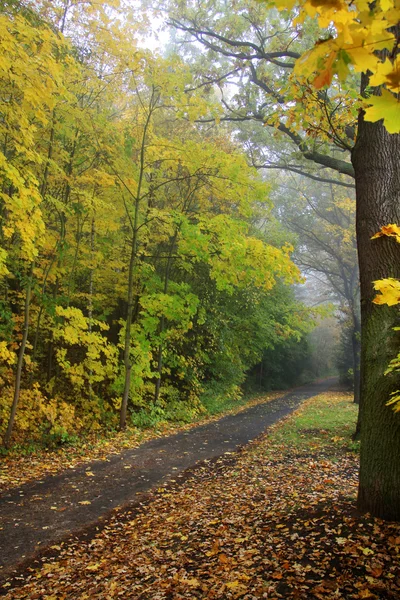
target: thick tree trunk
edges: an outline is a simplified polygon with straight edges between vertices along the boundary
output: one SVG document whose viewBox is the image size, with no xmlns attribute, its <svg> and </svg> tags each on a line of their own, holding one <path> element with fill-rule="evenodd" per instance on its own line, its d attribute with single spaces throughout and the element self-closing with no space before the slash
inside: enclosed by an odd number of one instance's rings
<svg viewBox="0 0 400 600">
<path fill-rule="evenodd" d="M 385 406 L 392 392 L 400 387 L 399 377 L 385 376 L 384 372 L 390 360 L 399 351 L 399 337 L 392 328 L 399 324 L 399 308 L 376 305 L 372 302 L 375 295 L 372 282 L 378 279 L 389 277 L 400 278 L 400 245 L 388 238 L 370 239 L 384 224 L 400 223 L 400 135 L 389 135 L 381 123 L 366 123 L 361 114 L 359 122 L 359 133 L 352 157 L 356 178 L 357 212 L 356 218 L 361 288 L 361 321 L 362 329 L 361 352 L 361 459 L 358 504 L 359 509 L 385 519 L 400 521 L 400 415 L 393 412 L 392 408 Z"/>
</svg>

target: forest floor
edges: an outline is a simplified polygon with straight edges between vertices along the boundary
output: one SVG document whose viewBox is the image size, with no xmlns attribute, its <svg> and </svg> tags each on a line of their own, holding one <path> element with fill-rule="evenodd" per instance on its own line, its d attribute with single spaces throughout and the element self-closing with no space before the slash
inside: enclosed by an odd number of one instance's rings
<svg viewBox="0 0 400 600">
<path fill-rule="evenodd" d="M 356 411 L 349 394 L 334 390 L 323 393 L 302 403 L 295 412 L 268 428 L 268 432 L 239 451 L 227 451 L 223 456 L 205 461 L 196 469 L 151 491 L 138 503 L 114 512 L 98 532 L 92 531 L 87 540 L 81 535 L 60 543 L 12 580 L 3 582 L 2 590 L 7 600 L 28 599 L 93 599 L 123 598 L 146 600 L 177 600 L 185 598 L 231 599 L 278 598 L 311 599 L 398 599 L 400 595 L 400 525 L 358 514 L 355 508 L 358 462 L 357 445 L 350 439 L 355 425 Z"/>
</svg>

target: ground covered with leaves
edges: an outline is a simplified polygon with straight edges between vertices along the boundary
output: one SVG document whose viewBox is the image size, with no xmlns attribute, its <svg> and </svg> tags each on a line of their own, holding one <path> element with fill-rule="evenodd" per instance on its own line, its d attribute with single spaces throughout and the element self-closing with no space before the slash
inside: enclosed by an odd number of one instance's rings
<svg viewBox="0 0 400 600">
<path fill-rule="evenodd" d="M 87 433 L 84 437 L 75 439 L 73 444 L 67 444 L 54 448 L 41 447 L 37 445 L 16 445 L 1 458 L 0 469 L 0 493 L 28 482 L 40 479 L 48 475 L 54 475 L 69 469 L 98 460 L 108 460 L 110 455 L 117 454 L 129 448 L 134 448 L 151 439 L 162 437 L 206 423 L 220 418 L 224 415 L 235 414 L 255 405 L 274 399 L 283 392 L 271 392 L 262 396 L 257 395 L 251 398 L 244 398 L 234 402 L 228 402 L 213 414 L 206 414 L 190 423 L 161 421 L 153 426 L 143 429 L 136 427 L 128 427 L 125 431 L 117 432 L 108 432 L 100 430 L 92 433 Z"/>
<path fill-rule="evenodd" d="M 61 548 L 58 557 L 43 559 L 42 568 L 24 574 L 20 587 L 6 593 L 6 599 L 58 600 L 73 598 L 125 598 L 161 600 L 191 598 L 227 599 L 232 598 L 252 598 L 394 599 L 400 597 L 400 525 L 356 514 L 355 505 L 358 460 L 357 450 L 350 437 L 355 422 L 355 408 L 348 396 L 334 392 L 309 400 L 293 415 L 270 429 L 268 434 L 238 455 L 229 455 L 196 471 L 182 485 L 175 484 L 156 490 L 138 509 L 117 513 L 105 529 L 89 542 L 78 542 Z"/>
</svg>

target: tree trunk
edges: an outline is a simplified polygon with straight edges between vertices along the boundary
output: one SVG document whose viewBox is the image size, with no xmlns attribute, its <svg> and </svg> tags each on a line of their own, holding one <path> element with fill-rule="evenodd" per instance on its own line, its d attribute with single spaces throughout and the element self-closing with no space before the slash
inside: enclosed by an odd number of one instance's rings
<svg viewBox="0 0 400 600">
<path fill-rule="evenodd" d="M 125 370 L 124 381 L 124 387 L 122 401 L 120 411 L 120 430 L 124 430 L 126 427 L 128 402 L 130 393 L 131 376 L 132 368 L 132 363 L 130 354 L 131 344 L 131 331 L 134 300 L 134 271 L 136 255 L 136 238 L 137 230 L 135 230 L 134 237 L 132 243 L 129 267 L 128 284 L 128 294 L 125 332 L 124 347 L 124 353 L 123 357 Z"/>
<path fill-rule="evenodd" d="M 32 288 L 32 284 L 34 264 L 32 263 L 30 270 L 29 278 L 26 289 L 24 316 L 23 334 L 21 344 L 19 351 L 18 357 L 13 400 L 7 429 L 3 440 L 5 448 L 8 448 L 11 439 L 16 413 L 19 401 L 22 375 L 23 364 L 29 329 L 29 323 L 30 305 Z"/>
<path fill-rule="evenodd" d="M 159 398 L 162 380 L 163 360 L 163 346 L 161 341 L 157 351 L 157 361 L 156 378 L 154 399 L 154 403 L 158 404 Z M 180 228 L 178 226 L 171 240 L 170 245 L 169 253 L 167 261 L 164 280 L 163 293 L 167 294 L 168 290 L 170 273 L 173 259 L 172 257 Z M 160 337 L 162 335 L 165 329 L 165 316 L 162 315 L 159 328 Z"/>
<path fill-rule="evenodd" d="M 361 329 L 358 316 L 354 316 L 353 319 L 352 344 L 353 364 L 354 397 L 354 403 L 360 405 L 360 349 L 361 351 L 360 342 Z"/>
<path fill-rule="evenodd" d="M 128 275 L 127 306 L 123 360 L 125 369 L 124 387 L 120 411 L 120 430 L 126 429 L 128 403 L 130 394 L 132 363 L 130 351 L 131 341 L 131 328 L 133 320 L 134 298 L 134 272 L 136 263 L 139 229 L 139 211 L 142 198 L 142 186 L 145 173 L 145 159 L 147 135 L 153 113 L 159 100 L 159 94 L 153 89 L 147 116 L 144 124 L 141 142 L 139 166 L 139 175 L 136 194 L 132 194 L 127 186 L 123 184 L 125 188 L 133 196 L 134 204 L 134 215 L 133 222 L 127 206 L 124 201 L 127 214 L 132 230 L 132 237 Z M 123 181 L 119 176 L 119 180 L 123 183 Z"/>
<path fill-rule="evenodd" d="M 400 388 L 398 377 L 383 375 L 388 363 L 398 352 L 399 340 L 392 328 L 399 324 L 399 308 L 376 305 L 372 302 L 375 295 L 372 282 L 378 279 L 389 277 L 400 278 L 400 245 L 388 238 L 370 239 L 384 224 L 400 223 L 400 135 L 389 135 L 381 122 L 373 123 L 365 122 L 361 113 L 359 120 L 359 131 L 356 144 L 352 154 L 352 160 L 355 171 L 357 206 L 356 221 L 361 287 L 361 322 L 362 328 L 361 351 L 361 457 L 358 505 L 360 510 L 381 518 L 400 521 L 400 415 L 393 412 L 392 408 L 385 405 L 390 397 L 390 393 Z"/>
</svg>

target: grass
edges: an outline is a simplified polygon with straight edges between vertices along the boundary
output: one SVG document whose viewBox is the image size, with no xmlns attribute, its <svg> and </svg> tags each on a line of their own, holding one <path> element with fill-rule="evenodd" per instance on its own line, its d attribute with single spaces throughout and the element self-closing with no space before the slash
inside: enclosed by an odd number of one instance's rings
<svg viewBox="0 0 400 600">
<path fill-rule="evenodd" d="M 309 400 L 295 414 L 292 418 L 287 419 L 283 425 L 273 428 L 271 438 L 274 442 L 283 444 L 289 449 L 296 451 L 307 451 L 324 454 L 331 457 L 344 450 L 358 452 L 360 443 L 351 440 L 356 427 L 358 407 L 352 401 L 352 395 L 343 393 L 337 394 L 330 392 Z"/>
</svg>

